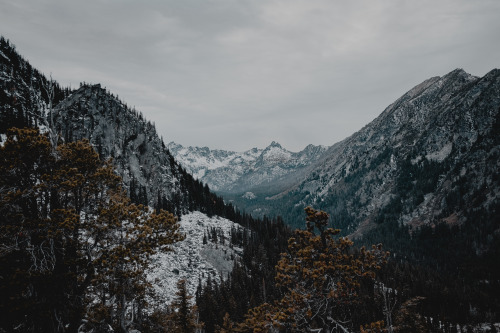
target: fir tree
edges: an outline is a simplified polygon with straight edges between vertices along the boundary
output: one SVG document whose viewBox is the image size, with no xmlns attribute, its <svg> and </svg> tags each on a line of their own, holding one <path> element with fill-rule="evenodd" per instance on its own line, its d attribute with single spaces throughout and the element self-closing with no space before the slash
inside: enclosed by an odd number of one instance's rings
<svg viewBox="0 0 500 333">
<path fill-rule="evenodd" d="M 111 162 L 102 162 L 87 140 L 61 145 L 54 149 L 47 135 L 41 135 L 37 129 L 10 129 L 7 134 L 7 140 L 0 148 L 0 221 L 0 298 L 8 301 L 0 303 L 1 318 L 0 329 L 10 331 L 16 328 L 26 331 L 76 332 L 84 320 L 89 329 L 108 327 L 123 331 L 140 324 L 141 317 L 144 313 L 146 284 L 143 273 L 150 255 L 159 250 L 169 250 L 169 245 L 182 239 L 177 221 L 172 214 L 162 211 L 156 214 L 150 214 L 148 208 L 131 204 L 121 187 L 121 179 L 115 175 Z"/>
<path fill-rule="evenodd" d="M 182 279 L 177 282 L 177 289 L 176 296 L 174 300 L 171 305 L 172 313 L 171 315 L 172 327 L 171 331 L 177 333 L 191 333 L 195 332 L 203 326 L 203 325 L 198 322 L 198 316 L 196 306 L 190 304 L 191 302 L 192 296 L 188 295 L 186 283 L 186 280 Z"/>
<path fill-rule="evenodd" d="M 358 254 L 354 254 L 350 250 L 353 244 L 350 240 L 343 238 L 336 239 L 335 235 L 339 233 L 338 229 L 327 228 L 328 215 L 324 212 L 307 207 L 306 230 L 297 230 L 293 237 L 289 239 L 288 252 L 283 254 L 277 266 L 276 280 L 278 285 L 282 288 L 284 295 L 281 299 L 273 303 L 265 303 L 251 310 L 244 323 L 239 326 L 242 331 L 252 331 L 256 332 L 279 330 L 290 332 L 342 331 L 347 332 L 352 329 L 352 312 L 355 307 L 362 282 L 366 279 L 374 279 L 375 273 L 380 267 L 386 256 L 379 247 L 369 251 L 362 248 Z"/>
</svg>

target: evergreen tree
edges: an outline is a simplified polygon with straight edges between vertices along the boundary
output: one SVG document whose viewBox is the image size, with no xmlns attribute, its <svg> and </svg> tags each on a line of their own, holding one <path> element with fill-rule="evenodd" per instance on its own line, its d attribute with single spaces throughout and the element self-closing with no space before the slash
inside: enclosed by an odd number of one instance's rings
<svg viewBox="0 0 500 333">
<path fill-rule="evenodd" d="M 265 303 L 251 310 L 244 323 L 239 326 L 242 331 L 270 331 L 275 330 L 291 332 L 341 331 L 346 332 L 352 329 L 352 313 L 358 300 L 358 293 L 364 279 L 370 280 L 375 278 L 375 273 L 387 256 L 378 246 L 369 252 L 363 248 L 356 255 L 350 251 L 353 244 L 350 240 L 343 238 L 335 239 L 335 235 L 339 233 L 338 229 L 327 228 L 328 216 L 325 212 L 306 207 L 306 230 L 297 230 L 293 237 L 289 239 L 288 252 L 283 254 L 277 266 L 276 281 L 283 291 L 283 298 L 273 303 Z"/>
<path fill-rule="evenodd" d="M 172 310 L 171 319 L 173 325 L 171 331 L 177 333 L 191 333 L 195 332 L 203 326 L 203 325 L 198 322 L 198 316 L 196 306 L 189 304 L 192 296 L 188 295 L 186 284 L 186 280 L 182 279 L 177 282 L 177 289 L 176 296 L 174 300 L 171 305 Z"/>
<path fill-rule="evenodd" d="M 168 250 L 170 244 L 182 239 L 176 219 L 169 213 L 163 211 L 151 215 L 146 207 L 131 204 L 121 188 L 121 179 L 115 175 L 111 162 L 103 162 L 86 140 L 53 147 L 47 135 L 41 135 L 37 129 L 10 129 L 7 134 L 7 140 L 0 148 L 0 269 L 0 298 L 8 301 L 0 303 L 1 314 L 0 329 L 11 332 L 15 327 L 24 331 L 76 332 L 84 320 L 89 327 L 112 327 L 116 330 L 126 331 L 139 323 L 145 306 L 144 293 L 146 286 L 143 273 L 150 255 L 159 250 Z"/>
</svg>

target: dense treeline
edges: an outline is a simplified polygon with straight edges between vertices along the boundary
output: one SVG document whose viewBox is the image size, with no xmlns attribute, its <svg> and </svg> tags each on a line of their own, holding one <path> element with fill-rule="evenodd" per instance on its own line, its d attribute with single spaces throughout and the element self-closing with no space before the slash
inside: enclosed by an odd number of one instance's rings
<svg viewBox="0 0 500 333">
<path fill-rule="evenodd" d="M 290 230 L 280 219 L 274 220 L 265 219 L 261 220 L 256 220 L 247 215 L 240 215 L 239 222 L 247 225 L 248 229 L 232 231 L 231 244 L 243 248 L 243 254 L 241 260 L 236 262 L 230 275 L 222 278 L 222 282 L 218 284 L 209 279 L 205 286 L 200 283 L 196 296 L 196 303 L 198 307 L 201 321 L 205 323 L 204 329 L 208 332 L 213 332 L 217 326 L 222 327 L 226 312 L 233 322 L 242 322 L 248 309 L 276 299 L 280 296 L 280 290 L 276 288 L 274 279 L 275 273 L 275 267 L 282 253 L 286 251 L 288 239 L 292 234 Z"/>
<path fill-rule="evenodd" d="M 13 129 L 7 131 L 7 139 L 0 147 L 0 250 L 0 310 L 1 314 L 0 330 L 30 332 L 128 331 L 133 328 L 146 328 L 150 325 L 146 299 L 148 284 L 144 273 L 151 255 L 158 251 L 169 251 L 169 245 L 182 239 L 176 217 L 162 210 L 152 214 L 146 206 L 132 204 L 123 191 L 120 177 L 116 176 L 110 163 L 101 160 L 86 140 L 53 146 L 47 135 L 41 135 L 37 129 Z"/>
<path fill-rule="evenodd" d="M 357 331 L 356 327 L 363 326 L 368 333 L 369 323 L 377 323 L 371 328 L 388 327 L 391 322 L 395 332 L 456 332 L 460 328 L 464 331 L 472 331 L 476 327 L 486 324 L 494 329 L 493 323 L 498 322 L 498 302 L 499 288 L 498 267 L 495 263 L 498 259 L 498 248 L 478 261 L 469 254 L 458 275 L 455 270 L 435 266 L 434 255 L 425 261 L 418 248 L 425 248 L 424 253 L 440 252 L 443 264 L 446 259 L 446 252 L 442 251 L 442 246 L 448 243 L 452 233 L 446 225 L 440 225 L 435 228 L 428 227 L 410 233 L 408 228 L 404 228 L 393 225 L 387 242 L 394 248 L 414 244 L 413 246 L 390 254 L 386 262 L 374 276 L 376 282 L 368 280 L 363 282 L 358 292 L 355 311 L 351 309 L 351 315 L 348 321 L 349 331 Z M 196 295 L 200 318 L 205 324 L 204 328 L 206 332 L 215 332 L 220 328 L 232 326 L 236 327 L 253 314 L 256 307 L 262 310 L 262 304 L 273 304 L 283 297 L 283 289 L 279 287 L 276 278 L 278 261 L 282 256 L 273 257 L 266 255 L 267 245 L 249 242 L 245 248 L 243 259 L 235 265 L 233 272 L 219 284 L 209 280 L 206 286 L 200 286 Z M 370 234 L 360 245 L 382 237 Z M 352 247 L 350 253 L 359 253 L 359 247 Z M 459 254 L 466 255 L 463 250 L 458 250 Z M 285 248 L 282 253 L 291 253 Z M 241 236 L 232 239 L 242 240 Z"/>
<path fill-rule="evenodd" d="M 308 209 L 308 228 L 290 233 L 282 222 L 274 223 L 267 219 L 261 222 L 264 227 L 243 237 L 230 237 L 237 240 L 243 239 L 244 251 L 241 261 L 237 262 L 231 274 L 219 284 L 209 280 L 206 286 L 199 286 L 196 296 L 196 302 L 205 332 L 237 332 L 270 331 L 274 330 L 296 332 L 312 331 L 316 327 L 340 328 L 344 326 L 352 328 L 362 324 L 366 324 L 382 314 L 368 296 L 374 292 L 374 285 L 372 281 L 374 274 L 369 267 L 375 268 L 381 262 L 373 256 L 377 252 L 356 251 L 350 248 L 353 243 L 346 239 L 334 237 L 339 231 L 327 227 L 328 216 L 323 212 Z M 307 309 L 311 305 L 311 314 L 306 320 L 308 314 Z M 319 311 L 325 311 L 318 315 L 312 315 Z M 332 283 L 339 287 L 332 289 Z M 334 294 L 330 293 L 333 289 L 338 291 Z"/>
<path fill-rule="evenodd" d="M 467 222 L 461 226 L 452 226 L 442 223 L 432 226 L 423 226 L 413 231 L 394 222 L 386 221 L 378 228 L 370 232 L 361 240 L 361 244 L 367 244 L 375 240 L 383 242 L 387 248 L 391 249 L 393 256 L 385 270 L 383 280 L 389 285 L 401 291 L 408 296 L 422 296 L 426 298 L 421 304 L 422 311 L 427 315 L 453 323 L 495 322 L 500 319 L 500 271 L 498 263 L 500 252 L 500 242 L 495 233 L 499 226 L 488 225 L 479 233 L 476 221 L 481 220 L 480 216 L 470 214 Z M 477 244 L 490 244 L 483 251 L 478 253 L 476 248 Z M 500 221 L 498 214 L 495 221 Z M 485 239 L 478 238 L 481 234 Z"/>
</svg>

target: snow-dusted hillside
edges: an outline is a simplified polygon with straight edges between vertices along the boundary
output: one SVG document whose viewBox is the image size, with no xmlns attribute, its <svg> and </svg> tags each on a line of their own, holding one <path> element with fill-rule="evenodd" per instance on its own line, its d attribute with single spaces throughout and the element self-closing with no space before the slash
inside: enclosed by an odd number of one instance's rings
<svg viewBox="0 0 500 333">
<path fill-rule="evenodd" d="M 190 173 L 195 177 L 208 183 L 211 188 L 217 190 L 235 181 L 248 169 L 254 164 L 256 160 L 264 150 L 256 148 L 240 153 L 231 151 L 221 150 L 212 150 L 207 147 L 185 147 L 174 142 L 170 142 L 167 147 L 179 163 Z M 205 179 L 210 174 L 226 168 L 231 168 L 234 170 L 232 174 L 228 174 L 226 179 L 221 179 L 220 182 L 206 182 Z"/>
<path fill-rule="evenodd" d="M 295 153 L 284 149 L 278 142 L 273 142 L 264 149 L 254 148 L 244 152 L 236 152 L 221 150 L 212 150 L 206 147 L 184 147 L 179 144 L 172 142 L 166 145 L 174 157 L 186 170 L 205 183 L 213 190 L 225 193 L 243 193 L 278 180 L 305 168 L 319 159 L 327 149 L 327 147 L 310 145 L 300 152 Z"/>
<path fill-rule="evenodd" d="M 442 221 L 450 224 L 466 222 L 467 213 L 483 211 L 486 217 L 499 203 L 500 185 L 498 181 L 498 172 L 500 165 L 498 131 L 500 120 L 500 70 L 496 69 L 479 78 L 457 69 L 442 77 L 433 77 L 419 84 L 385 109 L 379 117 L 350 137 L 334 145 L 325 153 L 325 157 L 314 164 L 302 178 L 296 177 L 294 185 L 273 196 L 264 204 L 284 208 L 277 213 L 290 220 L 297 215 L 288 208 L 293 207 L 300 213 L 307 204 L 326 210 L 333 216 L 338 216 L 337 223 L 342 223 L 340 227 L 359 237 L 382 221 L 395 217 L 399 223 L 414 226 Z"/>
<path fill-rule="evenodd" d="M 205 283 L 209 277 L 215 281 L 219 281 L 221 276 L 225 278 L 232 269 L 234 260 L 242 254 L 242 248 L 230 246 L 231 229 L 240 230 L 241 226 L 229 220 L 219 217 L 211 217 L 199 212 L 191 212 L 180 219 L 181 230 L 186 236 L 185 240 L 173 245 L 173 252 L 160 253 L 153 257 L 147 275 L 154 288 L 155 293 L 161 301 L 159 306 L 170 303 L 175 295 L 177 281 L 184 278 L 187 282 L 189 294 L 194 296 L 195 292 L 200 280 Z M 220 235 L 224 234 L 224 239 L 213 243 L 208 234 L 214 227 Z M 204 236 L 207 241 L 204 245 Z"/>
</svg>

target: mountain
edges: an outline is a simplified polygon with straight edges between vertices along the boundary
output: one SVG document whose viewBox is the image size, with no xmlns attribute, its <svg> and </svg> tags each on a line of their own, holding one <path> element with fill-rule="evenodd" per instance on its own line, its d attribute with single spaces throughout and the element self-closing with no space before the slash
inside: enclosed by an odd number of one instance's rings
<svg viewBox="0 0 500 333">
<path fill-rule="evenodd" d="M 326 147 L 310 145 L 300 152 L 291 152 L 285 149 L 278 143 L 273 141 L 269 146 L 264 149 L 254 148 L 244 152 L 236 152 L 221 150 L 212 150 L 206 147 L 201 148 L 195 147 L 184 147 L 179 144 L 172 142 L 166 145 L 177 161 L 189 172 L 203 182 L 209 185 L 212 190 L 225 194 L 244 193 L 247 198 L 256 198 L 255 192 L 260 192 L 271 184 L 276 188 L 281 181 L 291 179 L 291 176 L 306 169 L 310 165 L 317 161 L 327 149 Z"/>
<path fill-rule="evenodd" d="M 275 142 L 264 150 L 254 149 L 240 154 L 203 148 L 187 148 L 171 143 L 169 149 L 185 167 L 237 205 L 256 215 L 280 215 L 293 226 L 301 226 L 303 208 L 309 205 L 325 210 L 331 214 L 335 225 L 354 238 L 358 238 L 379 227 L 386 221 L 411 228 L 443 223 L 460 226 L 480 216 L 483 224 L 488 225 L 491 232 L 500 232 L 497 225 L 500 187 L 498 173 L 500 169 L 499 146 L 500 71 L 495 69 L 480 78 L 457 69 L 442 77 L 433 77 L 417 85 L 385 109 L 382 114 L 355 134 L 328 148 L 309 146 L 300 153 L 290 153 Z"/>
<path fill-rule="evenodd" d="M 111 158 L 132 200 L 156 208 L 165 208 L 181 217 L 180 225 L 187 239 L 174 245 L 174 252 L 154 256 L 147 273 L 154 311 L 159 310 L 174 296 L 172 286 L 177 279 L 188 278 L 188 291 L 196 293 L 200 317 L 212 331 L 223 323 L 223 315 L 230 311 L 232 320 L 242 321 L 249 308 L 274 301 L 283 291 L 273 283 L 280 254 L 286 251 L 290 232 L 282 220 L 256 220 L 247 214 L 240 214 L 229 201 L 257 215 L 282 215 L 288 224 L 303 227 L 303 208 L 310 204 L 331 214 L 333 224 L 360 244 L 384 242 L 384 249 L 391 249 L 391 258 L 379 277 L 384 290 L 398 290 L 392 295 L 399 309 L 413 311 L 417 295 L 426 297 L 409 321 L 421 315 L 443 327 L 434 331 L 448 330 L 448 324 L 499 321 L 500 272 L 497 263 L 500 252 L 499 175 L 500 165 L 500 71 L 495 69 L 480 79 L 458 69 L 442 77 L 434 77 L 415 87 L 387 108 L 378 118 L 350 137 L 330 147 L 307 146 L 303 152 L 291 153 L 275 142 L 264 149 L 255 149 L 242 153 L 183 147 L 172 143 L 166 146 L 156 132 L 154 124 L 99 85 L 81 84 L 78 89 L 61 88 L 55 81 L 46 78 L 19 55 L 12 44 L 0 37 L 0 146 L 5 139 L 5 130 L 10 127 L 34 126 L 49 134 L 53 143 L 83 139 L 88 140 L 103 159 Z M 24 288 L 16 297 L 21 303 L 4 302 L 7 315 L 27 305 L 26 298 L 38 297 L 32 289 Z M 381 300 L 369 299 L 372 318 L 381 318 Z M 0 279 L 2 295 L 8 295 L 10 286 L 23 283 L 16 279 Z M 2 276 L 18 276 L 15 256 L 12 266 L 2 264 Z M 52 289 L 48 287 L 49 297 L 40 299 L 40 313 L 45 313 Z M 224 200 L 210 191 L 203 181 L 224 194 Z M 3 199 L 10 189 L 4 186 L 0 190 Z M 49 272 L 43 276 L 56 285 Z M 56 299 L 61 308 L 71 305 Z M 24 232 L 19 232 L 14 238 L 24 239 Z M 57 248 L 61 254 L 65 248 Z"/>
<path fill-rule="evenodd" d="M 55 106 L 53 112 L 54 130 L 66 141 L 86 139 L 94 146 L 102 158 L 113 158 L 113 162 L 129 191 L 130 196 L 142 203 L 155 205 L 162 197 L 172 202 L 175 196 L 181 196 L 187 192 L 180 184 L 185 182 L 182 172 L 156 132 L 154 125 L 143 118 L 142 114 L 129 108 L 114 96 L 99 85 L 89 85 L 85 84 Z"/>
<path fill-rule="evenodd" d="M 367 230 L 376 226 L 376 222 L 393 217 L 401 224 L 415 226 L 443 221 L 449 224 L 465 222 L 470 211 L 493 212 L 498 207 L 500 188 L 498 172 L 500 166 L 499 145 L 500 71 L 495 69 L 481 78 L 475 77 L 459 69 L 444 76 L 431 78 L 416 86 L 388 107 L 378 118 L 350 137 L 332 146 L 321 160 L 311 168 L 311 172 L 286 190 L 276 194 L 270 199 L 300 206 L 313 205 L 327 210 L 335 217 L 340 216 L 341 227 L 346 228 L 359 237 Z"/>
<path fill-rule="evenodd" d="M 174 159 L 157 133 L 154 124 L 144 118 L 141 113 L 129 107 L 110 92 L 100 86 L 82 83 L 78 89 L 61 88 L 56 81 L 47 78 L 32 66 L 23 57 L 18 54 L 13 44 L 1 36 L 0 41 L 0 134 L 4 134 L 9 127 L 38 127 L 44 132 L 50 132 L 54 141 L 61 140 L 67 142 L 86 138 L 95 148 L 102 159 L 112 158 L 117 172 L 122 177 L 124 185 L 132 201 L 158 208 L 164 208 L 178 215 L 196 210 L 212 215 L 216 213 L 234 215 L 234 208 L 225 206 L 223 200 L 210 192 L 208 188 L 188 174 Z"/>
<path fill-rule="evenodd" d="M 156 293 L 163 301 L 163 307 L 174 295 L 173 288 L 179 278 L 187 278 L 188 289 L 193 295 L 198 283 L 208 280 L 219 281 L 221 274 L 227 275 L 233 264 L 233 260 L 241 255 L 243 250 L 236 244 L 222 241 L 231 238 L 231 230 L 242 229 L 234 221 L 249 224 L 249 218 L 243 219 L 231 205 L 225 205 L 221 197 L 217 196 L 183 169 L 175 160 L 157 133 L 153 123 L 145 119 L 141 113 L 129 107 L 110 92 L 98 84 L 94 85 L 83 83 L 75 90 L 63 89 L 54 81 L 45 77 L 18 54 L 13 45 L 2 37 L 0 43 L 0 145 L 5 139 L 6 130 L 11 127 L 37 127 L 55 137 L 58 142 L 68 142 L 87 139 L 103 159 L 111 158 L 116 172 L 121 176 L 123 184 L 133 202 L 165 209 L 179 216 L 182 231 L 187 235 L 185 240 L 174 246 L 174 253 L 159 254 L 152 264 L 155 270 L 150 270 L 148 275 Z M 219 236 L 218 242 L 210 238 L 203 243 L 203 235 L 210 230 L 216 230 Z M 230 217 L 232 221 L 215 215 Z"/>
<path fill-rule="evenodd" d="M 48 79 L 21 56 L 17 52 L 15 46 L 2 36 L 0 36 L 0 133 L 4 133 L 9 127 L 23 127 L 28 126 L 43 127 L 47 128 L 49 126 L 46 116 L 47 110 L 51 102 L 55 104 L 65 98 L 71 91 L 67 88 L 63 89 L 55 82 Z"/>
</svg>

